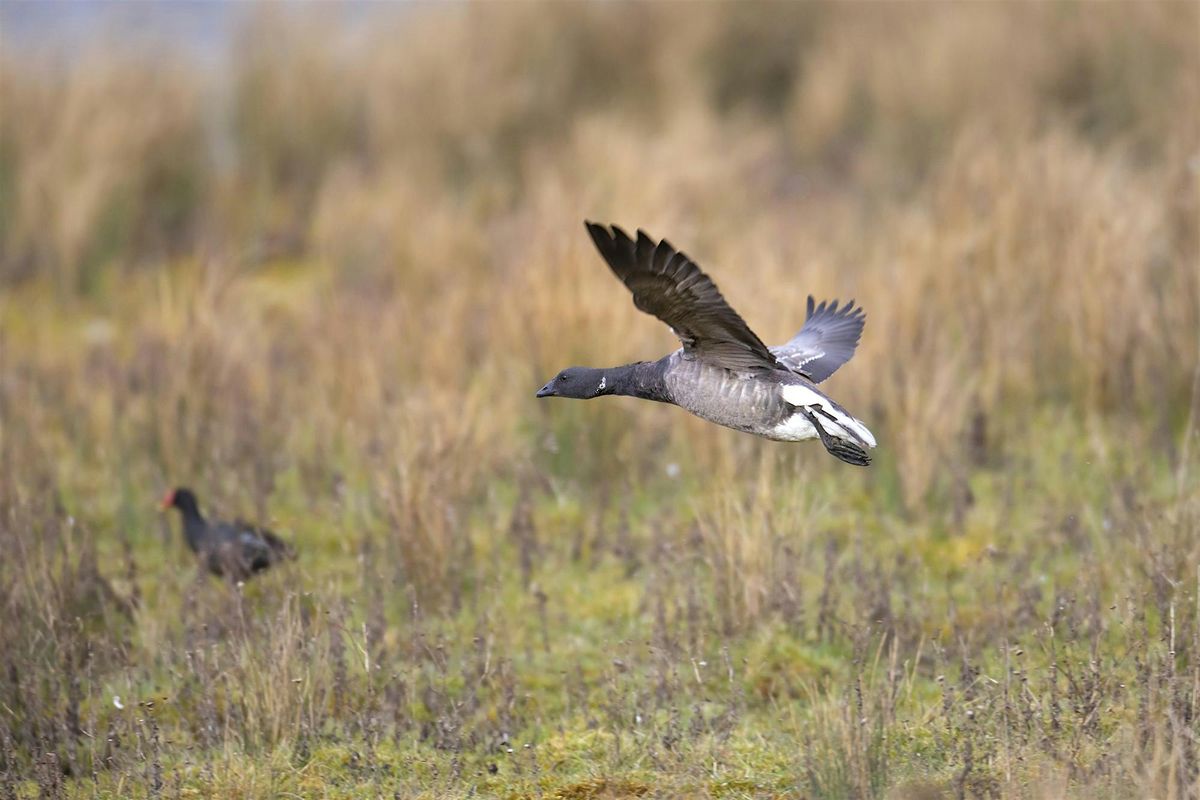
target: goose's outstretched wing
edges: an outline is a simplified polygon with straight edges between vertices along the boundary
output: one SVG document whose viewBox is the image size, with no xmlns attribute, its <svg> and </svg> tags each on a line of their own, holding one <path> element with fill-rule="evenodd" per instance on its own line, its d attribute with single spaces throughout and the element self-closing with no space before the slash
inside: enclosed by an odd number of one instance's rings
<svg viewBox="0 0 1200 800">
<path fill-rule="evenodd" d="M 861 307 L 855 307 L 853 299 L 839 309 L 839 302 L 815 304 L 813 297 L 809 295 L 807 303 L 807 319 L 801 330 L 786 344 L 770 348 L 775 357 L 790 370 L 804 375 L 815 382 L 821 382 L 852 357 L 859 341 L 865 322 L 865 313 Z"/>
<path fill-rule="evenodd" d="M 685 357 L 694 358 L 713 365 L 744 372 L 770 371 L 784 368 L 768 348 L 729 305 L 710 278 L 684 254 L 677 251 L 665 240 L 656 243 L 639 229 L 636 242 L 617 226 L 607 228 L 587 221 L 586 226 L 596 246 L 613 271 L 631 291 L 637 308 L 656 317 L 670 326 L 683 345 Z"/>
</svg>

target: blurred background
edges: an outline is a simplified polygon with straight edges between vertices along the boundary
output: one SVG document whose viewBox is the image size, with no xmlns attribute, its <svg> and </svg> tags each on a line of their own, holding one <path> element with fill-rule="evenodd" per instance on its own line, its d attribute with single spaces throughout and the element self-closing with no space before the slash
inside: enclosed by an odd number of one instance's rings
<svg viewBox="0 0 1200 800">
<path fill-rule="evenodd" d="M 1133 412 L 1167 449 L 1187 407 L 1197 350 L 1196 191 L 1196 30 L 1187 4 L 1100 7 L 818 5 L 484 4 L 431 8 L 421 4 L 7 3 L 4 7 L 0 281 L 35 301 L 8 305 L 8 321 L 82 302 L 95 316 L 87 330 L 248 371 L 237 404 L 252 415 L 257 401 L 312 421 L 310 404 L 330 405 L 320 373 L 270 369 L 269 350 L 323 348 L 336 370 L 372 370 L 377 392 L 416 387 L 487 393 L 502 426 L 536 413 L 524 390 L 566 362 L 616 363 L 657 354 L 673 344 L 652 320 L 641 320 L 590 250 L 579 221 L 594 217 L 669 238 L 708 267 L 764 339 L 782 342 L 800 325 L 805 294 L 858 296 L 872 319 L 859 359 L 837 386 L 860 415 L 886 426 L 909 502 L 930 488 L 934 463 L 962 456 L 951 442 L 1003 397 L 1019 423 L 1031 402 L 1066 399 L 1074 412 Z M 173 334 L 152 330 L 147 308 L 168 298 L 207 318 Z M 301 335 L 303 323 L 325 331 L 318 341 Z M 41 340 L 62 358 L 80 350 Z M 171 422 L 177 439 L 197 416 Z"/>
<path fill-rule="evenodd" d="M 614 642 L 655 641 L 654 654 L 625 653 L 623 664 L 720 662 L 731 650 L 748 666 L 722 690 L 735 741 L 783 706 L 847 739 L 774 742 L 792 758 L 776 786 L 849 787 L 865 797 L 911 774 L 945 788 L 980 772 L 994 730 L 948 723 L 941 759 L 919 768 L 901 728 L 938 706 L 929 638 L 958 642 L 963 675 L 1053 618 L 1131 648 L 1092 608 L 1061 597 L 1147 597 L 1140 644 L 1196 622 L 1198 396 L 1200 392 L 1200 13 L 1195 3 L 4 3 L 0 6 L 0 497 L 5 641 L 24 644 L 0 655 L 16 678 L 0 692 L 16 753 L 49 736 L 64 760 L 98 757 L 50 721 L 39 734 L 16 734 L 81 704 L 112 726 L 108 695 L 178 691 L 211 678 L 184 655 L 206 640 L 230 670 L 280 670 L 274 620 L 295 618 L 308 635 L 359 643 L 393 672 L 338 673 L 335 646 L 297 699 L 238 682 L 253 699 L 238 741 L 297 749 L 292 733 L 359 718 L 385 695 L 398 711 L 384 727 L 419 751 L 456 731 L 458 753 L 487 753 L 502 731 L 597 729 L 584 701 L 523 706 L 491 684 L 464 707 L 444 664 L 475 662 L 470 637 L 498 636 L 518 685 L 591 656 L 599 667 L 579 675 L 580 698 L 640 685 L 605 666 Z M 766 342 L 784 342 L 803 324 L 805 297 L 857 299 L 868 313 L 859 353 L 827 390 L 877 433 L 876 464 L 856 472 L 811 446 L 764 443 L 637 400 L 534 402 L 533 392 L 562 366 L 653 359 L 678 345 L 662 325 L 637 312 L 585 237 L 585 217 L 668 238 L 702 265 Z M 253 515 L 283 531 L 302 553 L 290 579 L 267 579 L 230 633 L 231 595 L 174 577 L 191 564 L 175 528 L 153 516 L 154 501 L 172 484 L 193 485 L 205 506 Z M 883 698 L 893 767 L 839 719 L 866 652 L 882 641 L 913 668 L 906 712 Z M 1075 780 L 1135 715 L 1136 697 L 1098 694 L 1113 714 L 1100 728 L 1081 711 L 1082 746 L 1049 763 Z M 1153 729 L 1182 749 L 1104 776 L 1157 791 L 1187 763 L 1195 791 L 1195 741 Z M 197 709 L 180 711 L 173 736 L 211 746 Z M 437 629 L 463 646 L 438 662 L 413 633 Z M 1196 670 L 1195 653 L 1171 636 L 1171 669 Z M 663 715 L 696 699 L 679 687 L 652 701 Z M 1019 763 L 1011 752 L 985 769 L 1006 787 Z M 1133 661 L 1111 646 L 1112 683 L 1123 685 Z M 1044 739 L 1055 737 L 1044 695 L 1033 689 Z M 622 711 L 598 726 L 621 740 Z M 346 679 L 362 703 L 333 700 Z M 309 622 L 308 603 L 339 624 Z"/>
</svg>

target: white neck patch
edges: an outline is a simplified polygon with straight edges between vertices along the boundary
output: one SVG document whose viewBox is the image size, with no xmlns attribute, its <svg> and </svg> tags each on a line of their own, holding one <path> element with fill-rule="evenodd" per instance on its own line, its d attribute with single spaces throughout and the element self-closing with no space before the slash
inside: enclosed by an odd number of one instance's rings
<svg viewBox="0 0 1200 800">
<path fill-rule="evenodd" d="M 598 386 L 597 391 L 603 391 L 606 387 L 606 376 L 602 375 L 602 378 Z"/>
</svg>

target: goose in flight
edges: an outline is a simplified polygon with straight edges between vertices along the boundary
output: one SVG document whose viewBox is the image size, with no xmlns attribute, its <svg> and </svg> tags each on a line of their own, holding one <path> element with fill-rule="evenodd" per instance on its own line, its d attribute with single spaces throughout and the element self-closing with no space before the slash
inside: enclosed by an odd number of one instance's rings
<svg viewBox="0 0 1200 800">
<path fill-rule="evenodd" d="M 537 397 L 588 399 L 604 395 L 622 395 L 675 404 L 710 422 L 770 439 L 790 442 L 819 438 L 829 453 L 848 463 L 865 467 L 871 461 L 866 451 L 877 444 L 869 429 L 815 386 L 852 357 L 864 326 L 865 312 L 852 301 L 840 307 L 838 302 L 816 304 L 808 297 L 806 323 L 790 342 L 776 347 L 767 347 L 722 296 L 714 283 L 695 263 L 664 240 L 656 242 L 639 229 L 635 240 L 616 225 L 609 227 L 587 222 L 586 227 L 603 259 L 632 293 L 635 306 L 670 326 L 683 347 L 657 360 L 607 368 L 570 367 L 560 372 L 537 392 Z"/>
</svg>

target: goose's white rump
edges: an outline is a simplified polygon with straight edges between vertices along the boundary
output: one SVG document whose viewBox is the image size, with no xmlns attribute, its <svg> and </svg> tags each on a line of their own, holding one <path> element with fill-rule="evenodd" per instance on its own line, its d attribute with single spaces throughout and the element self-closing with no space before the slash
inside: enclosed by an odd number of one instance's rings
<svg viewBox="0 0 1200 800">
<path fill-rule="evenodd" d="M 871 448 L 876 448 L 876 441 L 872 433 L 865 425 L 820 393 L 802 384 L 785 384 L 780 387 L 782 398 L 791 405 L 816 410 L 822 427 L 832 436 L 857 442 Z M 815 427 L 803 414 L 798 411 L 773 429 L 773 438 L 784 441 L 799 441 L 819 437 Z"/>
</svg>

